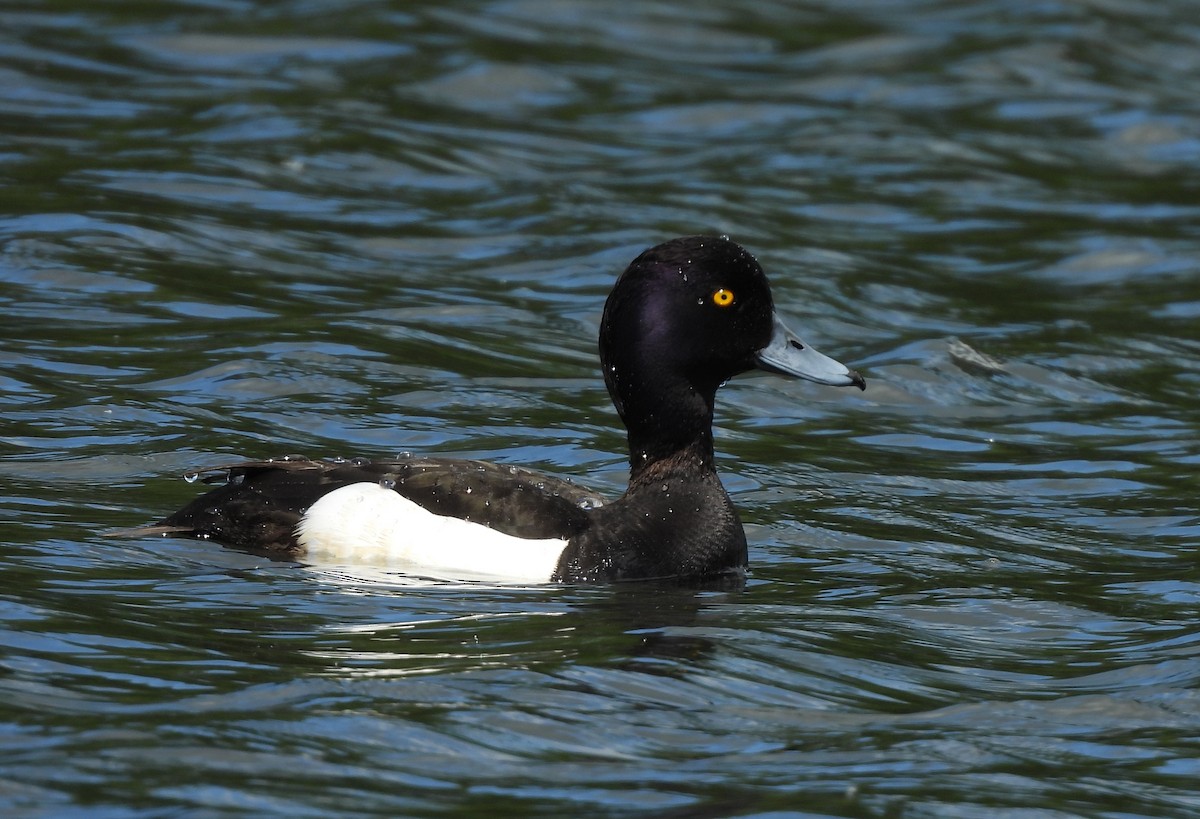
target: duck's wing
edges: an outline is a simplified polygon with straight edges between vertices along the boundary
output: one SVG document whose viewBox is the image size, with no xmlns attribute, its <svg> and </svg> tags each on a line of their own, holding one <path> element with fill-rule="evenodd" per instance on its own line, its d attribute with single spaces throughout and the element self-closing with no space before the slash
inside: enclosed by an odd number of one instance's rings
<svg viewBox="0 0 1200 819">
<path fill-rule="evenodd" d="M 571 482 L 518 467 L 471 460 L 412 457 L 393 460 L 354 460 L 314 461 L 292 456 L 279 459 L 240 462 L 211 467 L 198 474 L 206 484 L 219 484 L 155 525 L 111 532 L 110 536 L 168 535 L 211 539 L 228 546 L 263 553 L 288 554 L 297 549 L 296 529 L 308 508 L 328 492 L 353 484 L 368 482 L 390 488 L 436 514 L 464 519 L 522 538 L 568 538 L 589 526 L 587 510 L 604 504 L 604 498 Z"/>
</svg>

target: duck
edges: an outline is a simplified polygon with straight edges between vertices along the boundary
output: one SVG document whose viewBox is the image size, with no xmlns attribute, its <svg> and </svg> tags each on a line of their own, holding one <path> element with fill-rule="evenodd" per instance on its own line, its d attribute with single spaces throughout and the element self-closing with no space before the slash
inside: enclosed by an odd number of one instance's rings
<svg viewBox="0 0 1200 819">
<path fill-rule="evenodd" d="M 604 305 L 599 332 L 599 354 L 605 385 L 627 434 L 630 473 L 625 493 L 612 501 L 569 480 L 515 466 L 474 460 L 408 455 L 388 459 L 336 458 L 314 460 L 298 455 L 227 463 L 184 476 L 213 487 L 153 525 L 111 533 L 198 538 L 247 552 L 317 565 L 370 565 L 430 579 L 514 583 L 601 583 L 637 580 L 699 580 L 748 571 L 748 545 L 740 517 L 716 470 L 712 425 L 718 387 L 739 374 L 759 370 L 830 386 L 866 388 L 863 376 L 801 340 L 777 314 L 766 274 L 754 256 L 727 236 L 697 235 L 671 239 L 641 252 L 617 279 Z"/>
</svg>

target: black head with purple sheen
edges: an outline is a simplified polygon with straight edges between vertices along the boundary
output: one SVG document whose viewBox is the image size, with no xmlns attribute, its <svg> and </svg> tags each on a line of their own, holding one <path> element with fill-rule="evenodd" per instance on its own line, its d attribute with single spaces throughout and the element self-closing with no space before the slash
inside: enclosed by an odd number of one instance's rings
<svg viewBox="0 0 1200 819">
<path fill-rule="evenodd" d="M 632 262 L 618 280 L 606 303 L 600 333 L 600 353 L 607 385 L 621 413 L 637 393 L 661 390 L 665 384 L 686 384 L 703 395 L 711 395 L 723 381 L 757 366 L 756 353 L 770 342 L 774 327 L 774 311 L 768 280 L 754 256 L 726 237 L 693 236 L 675 239 L 646 250 Z"/>
</svg>

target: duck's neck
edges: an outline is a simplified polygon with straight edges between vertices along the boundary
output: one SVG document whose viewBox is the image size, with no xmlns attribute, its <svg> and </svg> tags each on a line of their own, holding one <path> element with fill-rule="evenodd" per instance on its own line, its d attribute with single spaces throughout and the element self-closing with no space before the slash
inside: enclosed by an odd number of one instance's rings
<svg viewBox="0 0 1200 819">
<path fill-rule="evenodd" d="M 623 401 L 623 419 L 627 427 L 630 456 L 630 490 L 645 483 L 660 481 L 678 470 L 691 475 L 715 473 L 712 428 L 714 394 L 698 391 L 691 384 L 682 383 L 671 389 L 661 389 L 628 396 Z M 672 401 L 647 397 L 652 396 L 671 396 Z"/>
</svg>

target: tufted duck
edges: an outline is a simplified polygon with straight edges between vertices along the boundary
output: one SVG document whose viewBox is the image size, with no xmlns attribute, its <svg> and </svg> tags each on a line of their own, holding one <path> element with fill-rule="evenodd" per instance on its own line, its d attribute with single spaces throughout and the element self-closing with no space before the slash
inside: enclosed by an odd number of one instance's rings
<svg viewBox="0 0 1200 819">
<path fill-rule="evenodd" d="M 726 237 L 697 236 L 674 239 L 642 252 L 620 276 L 605 304 L 598 346 L 605 383 L 629 436 L 630 476 L 626 493 L 612 503 L 570 482 L 518 468 L 476 461 L 411 457 L 383 461 L 366 459 L 313 461 L 297 456 L 212 467 L 205 481 L 221 484 L 155 525 L 113 534 L 158 534 L 211 539 L 232 547 L 319 563 L 365 561 L 428 577 L 516 582 L 591 582 L 672 577 L 698 578 L 745 570 L 748 547 L 740 519 L 715 471 L 712 426 L 715 392 L 731 376 L 756 368 L 830 385 L 866 387 L 862 376 L 800 341 L 776 316 L 766 276 L 753 256 Z"/>
</svg>

